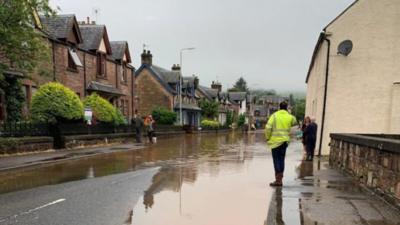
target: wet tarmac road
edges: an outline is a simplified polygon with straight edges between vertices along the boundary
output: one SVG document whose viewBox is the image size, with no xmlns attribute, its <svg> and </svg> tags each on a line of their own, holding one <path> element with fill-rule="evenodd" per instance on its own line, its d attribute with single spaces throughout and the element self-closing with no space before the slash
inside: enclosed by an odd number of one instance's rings
<svg viewBox="0 0 400 225">
<path fill-rule="evenodd" d="M 324 217 L 325 213 L 317 210 L 324 208 L 317 202 L 336 200 L 337 206 L 332 208 L 340 208 L 342 204 L 347 207 L 352 191 L 348 196 L 339 191 L 333 194 L 325 186 L 333 175 L 310 178 L 311 175 L 318 174 L 325 165 L 317 164 L 308 164 L 300 160 L 302 156 L 300 143 L 295 142 L 290 145 L 287 155 L 285 178 L 285 188 L 276 190 L 268 187 L 268 182 L 272 180 L 273 172 L 271 155 L 266 149 L 262 133 L 246 135 L 234 133 L 227 134 L 206 134 L 182 136 L 159 140 L 157 144 L 146 149 L 113 153 L 53 164 L 0 173 L 0 224 L 91 224 L 182 225 L 236 225 L 259 224 L 336 224 L 329 222 L 336 214 Z M 396 215 L 375 217 L 379 223 L 374 224 L 399 224 Z M 339 224 L 372 224 L 372 223 L 357 223 L 365 217 L 355 215 Z M 354 186 L 348 179 L 341 179 L 338 183 L 345 185 L 336 185 L 346 190 Z M 385 211 L 397 213 L 378 201 L 371 201 Z M 358 199 L 365 198 L 365 194 L 359 194 Z M 329 186 L 335 186 L 335 181 L 330 181 Z M 326 206 L 325 210 L 333 210 Z M 324 199 L 321 195 L 329 196 Z"/>
</svg>

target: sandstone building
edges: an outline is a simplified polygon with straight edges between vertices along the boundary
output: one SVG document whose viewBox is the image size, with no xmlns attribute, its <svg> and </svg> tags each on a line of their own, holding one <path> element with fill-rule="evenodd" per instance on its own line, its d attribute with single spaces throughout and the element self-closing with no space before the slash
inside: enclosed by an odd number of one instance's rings
<svg viewBox="0 0 400 225">
<path fill-rule="evenodd" d="M 132 62 L 130 55 L 128 43 L 125 41 L 120 41 L 116 42 L 110 41 L 108 36 L 106 26 L 102 25 L 97 25 L 93 22 L 88 21 L 78 23 L 74 14 L 68 15 L 58 15 L 50 18 L 40 17 L 40 32 L 43 32 L 46 40 L 50 47 L 50 55 L 51 61 L 41 66 L 48 67 L 49 73 L 47 76 L 43 76 L 38 73 L 31 74 L 31 79 L 24 79 L 25 74 L 18 75 L 23 81 L 23 90 L 26 97 L 24 111 L 28 117 L 31 98 L 41 84 L 52 81 L 57 81 L 68 87 L 80 96 L 81 99 L 93 92 L 96 92 L 103 97 L 119 108 L 128 120 L 132 117 L 134 110 L 134 67 L 129 64 Z M 6 111 L 5 96 L 0 96 L 0 121 L 6 118 Z"/>
<path fill-rule="evenodd" d="M 136 72 L 136 81 L 137 99 L 136 97 L 138 111 L 141 116 L 148 115 L 157 107 L 162 107 L 177 112 L 179 118 L 180 110 L 180 101 L 179 97 L 180 93 L 180 83 L 182 83 L 181 91 L 182 103 L 182 119 L 183 125 L 187 125 L 197 127 L 200 125 L 201 111 L 197 104 L 199 98 L 196 94 L 199 81 L 196 77 L 182 77 L 181 74 L 179 65 L 173 65 L 170 70 L 157 66 L 153 64 L 153 56 L 150 51 L 144 50 L 141 55 L 142 63 L 141 67 Z M 181 121 L 178 117 L 177 122 Z"/>
</svg>

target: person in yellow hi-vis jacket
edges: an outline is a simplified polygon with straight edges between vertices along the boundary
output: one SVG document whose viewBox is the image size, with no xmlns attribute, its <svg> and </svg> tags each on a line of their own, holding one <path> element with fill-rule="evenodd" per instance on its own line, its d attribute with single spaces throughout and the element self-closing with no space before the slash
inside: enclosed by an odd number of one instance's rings
<svg viewBox="0 0 400 225">
<path fill-rule="evenodd" d="M 268 144 L 272 151 L 273 160 L 275 173 L 275 181 L 269 184 L 273 187 L 278 187 L 282 186 L 282 182 L 285 164 L 285 158 L 286 150 L 290 141 L 290 131 L 293 126 L 297 125 L 297 122 L 294 116 L 287 111 L 288 103 L 284 101 L 280 103 L 280 110 L 271 115 L 265 128 L 265 136 Z"/>
</svg>

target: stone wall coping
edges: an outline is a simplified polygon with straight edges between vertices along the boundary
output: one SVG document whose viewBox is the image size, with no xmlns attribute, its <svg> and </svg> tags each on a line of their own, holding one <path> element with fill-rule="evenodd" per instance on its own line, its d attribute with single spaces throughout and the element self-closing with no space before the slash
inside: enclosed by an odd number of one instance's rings
<svg viewBox="0 0 400 225">
<path fill-rule="evenodd" d="M 394 139 L 382 137 L 379 137 L 379 135 L 363 134 L 345 134 L 333 133 L 329 135 L 332 139 L 341 140 L 351 143 L 365 146 L 377 149 L 388 152 L 400 154 L 400 139 Z"/>
<path fill-rule="evenodd" d="M 66 141 L 73 140 L 83 140 L 94 139 L 111 138 L 129 137 L 133 137 L 134 135 L 134 133 L 110 133 L 108 134 L 98 134 L 80 135 L 72 135 L 64 136 L 64 138 Z"/>
</svg>

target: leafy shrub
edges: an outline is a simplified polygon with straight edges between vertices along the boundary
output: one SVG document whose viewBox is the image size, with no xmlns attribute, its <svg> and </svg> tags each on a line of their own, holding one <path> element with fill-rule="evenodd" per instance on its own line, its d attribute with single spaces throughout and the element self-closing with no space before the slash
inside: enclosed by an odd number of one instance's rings
<svg viewBox="0 0 400 225">
<path fill-rule="evenodd" d="M 18 138 L 0 138 L 0 154 L 6 154 L 9 149 L 13 149 L 17 148 L 20 143 L 19 144 Z"/>
<path fill-rule="evenodd" d="M 55 123 L 62 120 L 77 120 L 83 118 L 83 105 L 78 96 L 78 95 L 68 88 L 59 83 L 54 82 L 50 82 L 40 87 L 39 89 L 32 98 L 32 105 L 31 114 L 33 122 L 44 122 Z"/>
<path fill-rule="evenodd" d="M 202 109 L 201 114 L 202 112 L 202 116 L 208 118 L 213 119 L 218 116 L 218 109 L 219 103 L 217 102 L 212 102 L 205 99 L 200 99 L 198 103 L 200 108 Z"/>
<path fill-rule="evenodd" d="M 177 113 L 162 107 L 157 107 L 159 108 L 155 108 L 152 112 L 152 116 L 155 121 L 157 121 L 158 124 L 173 125 L 171 124 L 175 123 L 177 117 Z"/>
<path fill-rule="evenodd" d="M 124 124 L 128 123 L 122 114 L 119 109 L 115 108 L 112 104 L 105 99 L 101 97 L 98 94 L 94 93 L 85 98 L 84 102 L 83 102 L 85 107 L 90 107 L 92 110 L 95 118 L 99 121 L 109 123 L 113 123 L 117 125 Z"/>
<path fill-rule="evenodd" d="M 119 125 L 127 124 L 127 120 L 126 119 L 119 109 L 115 108 L 114 117 L 114 124 Z"/>
<path fill-rule="evenodd" d="M 226 116 L 226 122 L 225 126 L 228 127 L 232 125 L 234 117 L 233 119 L 233 112 L 230 110 L 228 110 Z"/>
<path fill-rule="evenodd" d="M 215 129 L 219 128 L 219 123 L 218 121 L 210 120 L 205 120 L 207 119 L 201 121 L 201 127 L 204 128 L 208 128 Z"/>
<path fill-rule="evenodd" d="M 238 127 L 240 127 L 244 125 L 245 123 L 245 115 L 244 114 L 240 114 L 238 118 L 238 122 L 236 123 L 238 123 Z"/>
</svg>

